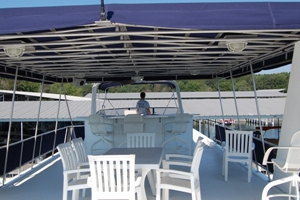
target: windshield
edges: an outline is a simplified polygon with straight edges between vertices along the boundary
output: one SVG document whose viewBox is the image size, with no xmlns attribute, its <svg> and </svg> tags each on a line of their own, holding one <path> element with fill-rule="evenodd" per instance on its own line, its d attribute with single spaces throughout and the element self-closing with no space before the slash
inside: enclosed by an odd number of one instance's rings
<svg viewBox="0 0 300 200">
<path fill-rule="evenodd" d="M 97 87 L 97 92 L 96 97 L 97 101 L 96 112 L 97 114 L 109 116 L 114 115 L 122 116 L 123 115 L 136 113 L 136 107 L 138 100 L 140 100 L 140 90 L 146 93 L 145 101 L 146 99 L 150 105 L 151 114 L 160 115 L 168 115 L 180 113 L 179 105 L 178 100 L 178 96 L 179 96 L 176 91 L 176 87 L 174 87 L 173 82 L 166 82 L 165 86 L 168 88 L 168 92 L 148 92 L 145 86 L 141 87 L 140 86 L 144 83 L 144 85 L 151 85 L 151 87 L 156 87 L 156 84 L 147 82 L 139 82 L 132 85 L 134 87 L 139 87 L 139 89 L 134 91 L 139 91 L 139 92 L 124 92 L 122 90 L 114 90 L 114 88 L 123 87 L 123 85 L 114 83 L 110 83 L 111 87 L 107 87 L 108 84 L 102 83 Z M 162 85 L 162 82 L 159 82 L 158 85 Z M 117 91 L 122 91 L 122 92 L 115 92 Z M 102 89 L 105 88 L 105 91 Z"/>
</svg>

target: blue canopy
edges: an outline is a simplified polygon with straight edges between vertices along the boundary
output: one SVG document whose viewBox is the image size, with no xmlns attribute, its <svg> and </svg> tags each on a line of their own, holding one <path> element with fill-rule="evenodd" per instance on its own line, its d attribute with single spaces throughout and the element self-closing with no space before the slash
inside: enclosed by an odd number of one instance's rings
<svg viewBox="0 0 300 200">
<path fill-rule="evenodd" d="M 99 81 L 108 82 L 124 82 L 131 81 L 133 76 L 141 76 L 146 81 L 192 79 L 212 79 L 216 77 L 226 78 L 242 76 L 251 73 L 251 66 L 254 73 L 264 69 L 270 69 L 290 64 L 292 60 L 294 44 L 300 40 L 300 2 L 249 2 L 245 3 L 167 3 L 145 4 L 109 4 L 104 7 L 106 20 L 101 19 L 101 5 L 95 5 L 0 9 L 0 76 L 13 79 L 18 65 L 18 79 L 41 81 L 44 76 L 45 83 L 84 81 L 94 83 Z M 10 55 L 9 52 L 14 52 L 16 46 L 19 51 L 19 55 Z"/>
<path fill-rule="evenodd" d="M 248 2 L 246 3 L 173 3 L 151 4 L 111 4 L 104 6 L 107 16 L 112 22 L 138 25 L 162 27 L 215 30 L 238 30 L 261 29 L 292 29 L 299 28 L 300 24 L 299 14 L 300 12 L 300 2 L 290 2 L 258 3 Z M 20 8 L 0 9 L 0 34 L 7 34 L 11 33 L 36 31 L 77 26 L 94 23 L 100 19 L 100 5 L 88 5 L 84 6 L 71 6 L 49 7 L 27 8 Z"/>
</svg>

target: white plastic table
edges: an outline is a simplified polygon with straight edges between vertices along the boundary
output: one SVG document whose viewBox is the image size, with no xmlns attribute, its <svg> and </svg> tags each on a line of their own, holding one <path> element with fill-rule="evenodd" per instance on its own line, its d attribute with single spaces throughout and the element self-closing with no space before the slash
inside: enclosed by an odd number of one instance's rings
<svg viewBox="0 0 300 200">
<path fill-rule="evenodd" d="M 159 169 L 162 159 L 163 152 L 163 148 L 161 147 L 151 147 L 147 148 L 113 148 L 106 152 L 105 155 L 120 155 L 135 154 L 135 169 L 138 170 L 142 170 L 141 180 L 142 186 L 141 184 L 142 192 L 142 199 L 147 199 L 145 189 L 145 179 L 148 173 L 152 170 Z M 150 185 L 152 193 L 153 194 L 155 194 L 155 186 L 154 175 L 149 175 L 148 178 Z"/>
</svg>

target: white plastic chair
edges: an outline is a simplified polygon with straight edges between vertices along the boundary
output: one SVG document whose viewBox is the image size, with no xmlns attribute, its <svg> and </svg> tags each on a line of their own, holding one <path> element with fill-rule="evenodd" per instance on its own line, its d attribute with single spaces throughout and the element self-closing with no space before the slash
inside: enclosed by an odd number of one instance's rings
<svg viewBox="0 0 300 200">
<path fill-rule="evenodd" d="M 126 141 L 121 143 L 119 147 L 122 147 L 125 143 L 127 144 L 127 148 L 140 148 L 151 147 L 155 147 L 155 133 L 127 133 L 127 139 Z M 151 170 L 147 175 L 148 179 L 151 189 L 152 193 L 155 194 L 155 184 L 153 171 Z M 139 175 L 141 175 L 141 170 L 136 170 Z"/>
<path fill-rule="evenodd" d="M 291 141 L 290 146 L 286 147 L 272 147 L 267 150 L 264 156 L 262 165 L 267 165 L 268 163 L 272 163 L 279 169 L 283 172 L 286 173 L 292 173 L 292 176 L 287 176 L 287 177 L 275 180 L 267 184 L 263 190 L 262 195 L 262 200 L 269 200 L 270 198 L 277 197 L 289 197 L 289 199 L 293 198 L 300 199 L 299 192 L 299 185 L 300 179 L 299 175 L 300 171 L 300 130 L 293 134 Z M 268 195 L 269 190 L 273 187 L 281 185 L 286 183 L 290 183 L 289 188 L 288 194 L 284 193 L 280 194 L 272 194 Z M 271 161 L 268 161 L 269 156 L 270 154 L 274 149 L 283 150 L 287 151 L 287 154 L 286 159 L 281 159 L 277 158 L 275 159 L 271 159 Z M 295 188 L 294 193 L 292 193 L 292 188 Z"/>
<path fill-rule="evenodd" d="M 253 136 L 253 131 L 228 130 L 225 130 L 225 145 L 223 145 L 223 162 L 222 173 L 223 177 L 225 174 L 225 181 L 229 180 L 228 179 L 228 162 L 239 162 L 246 163 L 248 166 L 248 182 L 251 182 L 252 170 L 252 155 L 253 145 L 252 147 L 253 140 L 252 142 Z"/>
<path fill-rule="evenodd" d="M 74 200 L 78 199 L 79 194 L 79 190 L 82 189 L 90 188 L 90 187 L 87 183 L 87 174 L 89 173 L 89 169 L 87 168 L 79 169 L 77 163 L 77 159 L 71 143 L 62 143 L 57 146 L 57 148 L 60 154 L 63 166 L 63 200 L 67 200 L 68 198 L 68 191 L 72 190 L 73 191 L 72 195 L 72 199 Z"/>
<path fill-rule="evenodd" d="M 89 168 L 89 164 L 87 155 L 85 147 L 83 141 L 81 137 L 77 138 L 75 138 L 71 140 L 71 144 L 75 152 L 75 153 L 77 160 L 77 168 Z M 83 197 L 85 197 L 85 189 L 83 189 L 82 196 Z"/>
<path fill-rule="evenodd" d="M 155 147 L 155 133 L 127 133 L 127 147 L 130 148 L 136 148 L 151 147 Z"/>
<path fill-rule="evenodd" d="M 129 114 L 124 117 L 124 134 L 131 133 L 142 133 L 144 132 L 144 128 L 145 124 L 143 121 L 143 118 L 141 114 Z"/>
<path fill-rule="evenodd" d="M 89 177 L 89 184 L 92 190 L 92 200 L 111 199 L 127 199 L 131 200 L 135 199 L 135 192 L 139 200 L 141 200 L 141 189 L 140 185 L 141 183 L 141 179 L 139 176 L 136 180 L 135 175 L 135 155 L 100 155 L 98 156 L 88 155 L 89 163 L 90 163 L 91 177 Z"/>
<path fill-rule="evenodd" d="M 89 166 L 88 159 L 85 147 L 83 141 L 83 140 L 80 136 L 79 138 L 75 138 L 71 140 L 71 143 L 74 149 L 77 160 L 78 165 L 81 166 Z"/>
<path fill-rule="evenodd" d="M 190 171 L 188 172 L 179 170 L 169 169 L 160 169 L 156 170 L 156 177 L 157 181 L 156 186 L 156 200 L 160 200 L 161 198 L 161 188 L 163 191 L 163 198 L 164 200 L 168 200 L 169 198 L 169 190 L 173 190 L 182 192 L 189 193 L 191 194 L 192 200 L 201 200 L 200 182 L 199 171 L 199 167 L 202 156 L 203 150 L 203 145 L 199 145 L 195 150 L 195 154 L 194 154 L 192 163 L 191 164 Z"/>
<path fill-rule="evenodd" d="M 174 121 L 172 122 L 165 123 L 163 126 L 163 133 L 165 134 L 175 136 L 163 142 L 162 146 L 163 146 L 166 152 L 167 148 L 164 146 L 168 143 L 173 141 L 174 143 L 174 148 L 169 148 L 174 151 L 172 152 L 177 152 L 178 149 L 182 148 L 183 145 L 181 144 L 185 144 L 187 146 L 186 150 L 188 151 L 188 155 L 191 155 L 191 148 L 190 143 L 178 137 L 177 135 L 181 135 L 187 132 L 189 124 L 190 124 L 190 115 L 186 113 L 182 113 L 180 114 L 176 114 Z M 172 126 L 172 129 L 168 129 L 169 126 Z M 178 142 L 182 142 L 181 143 L 179 146 Z"/>
<path fill-rule="evenodd" d="M 174 165 L 178 166 L 182 166 L 191 167 L 192 162 L 195 154 L 196 154 L 197 148 L 201 146 L 204 146 L 205 144 L 203 141 L 203 139 L 199 137 L 195 145 L 195 146 L 194 150 L 193 155 L 177 154 L 166 154 L 165 156 L 165 160 L 162 161 L 162 167 L 165 169 L 170 169 L 170 166 L 174 166 Z"/>
<path fill-rule="evenodd" d="M 98 115 L 90 115 L 88 119 L 89 119 L 89 124 L 91 128 L 92 133 L 97 136 L 100 136 L 100 139 L 96 141 L 92 144 L 91 149 L 92 154 L 100 154 L 107 150 L 108 149 L 115 147 L 114 146 L 113 142 L 106 138 L 104 138 L 108 136 L 116 131 L 116 127 L 113 124 L 105 122 L 104 118 L 102 116 Z M 104 145 L 102 145 L 106 143 L 109 147 L 108 148 L 104 148 Z M 107 128 L 108 126 L 113 131 L 108 131 Z M 100 146 L 101 148 L 98 147 Z"/>
<path fill-rule="evenodd" d="M 155 147 L 155 133 L 130 133 L 126 134 L 127 137 L 126 141 L 119 144 L 119 148 L 121 148 L 125 146 L 125 143 L 127 148 L 138 148 L 151 147 Z"/>
</svg>

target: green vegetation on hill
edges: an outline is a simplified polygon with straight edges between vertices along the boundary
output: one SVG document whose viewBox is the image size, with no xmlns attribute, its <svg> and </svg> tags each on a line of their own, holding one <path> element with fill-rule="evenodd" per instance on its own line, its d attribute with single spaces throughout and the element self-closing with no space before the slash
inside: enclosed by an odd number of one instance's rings
<svg viewBox="0 0 300 200">
<path fill-rule="evenodd" d="M 286 89 L 287 91 L 289 78 L 290 73 L 284 72 L 283 73 L 273 74 L 255 75 L 256 88 L 257 90 L 270 89 Z M 215 79 L 210 79 L 208 80 L 179 80 L 177 81 L 179 85 L 182 92 L 210 91 L 218 91 L 218 81 Z M 112 92 L 138 92 L 142 91 L 149 92 L 166 92 L 171 90 L 167 87 L 159 86 L 151 86 L 141 85 L 137 87 L 128 85 L 116 88 L 109 90 Z M 87 84 L 83 87 L 76 87 L 71 83 L 64 84 L 64 88 L 66 95 L 84 96 L 92 91 L 92 84 Z M 253 91 L 253 85 L 251 75 L 246 76 L 241 77 L 233 79 L 235 90 L 238 91 Z M 41 84 L 25 81 L 17 81 L 16 91 L 40 92 L 41 88 Z M 0 78 L 0 90 L 13 90 L 13 85 L 14 80 L 8 79 Z M 230 79 L 219 79 L 220 89 L 222 91 L 232 91 L 232 83 Z M 56 83 L 51 85 L 45 85 L 43 92 L 60 94 L 60 83 Z"/>
</svg>

